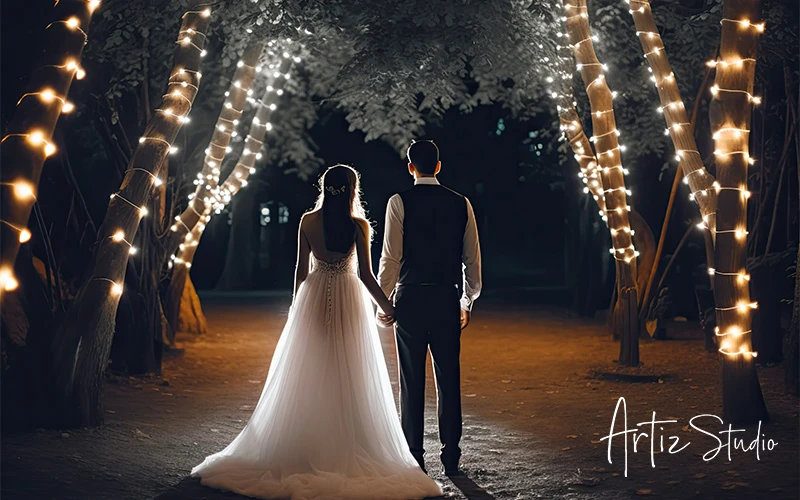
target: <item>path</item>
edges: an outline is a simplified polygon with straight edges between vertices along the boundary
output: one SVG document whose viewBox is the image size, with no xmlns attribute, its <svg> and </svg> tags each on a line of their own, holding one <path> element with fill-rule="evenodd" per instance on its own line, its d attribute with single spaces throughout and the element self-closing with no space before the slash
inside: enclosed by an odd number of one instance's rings
<svg viewBox="0 0 800 500">
<path fill-rule="evenodd" d="M 618 349 L 599 324 L 567 318 L 562 310 L 510 306 L 499 298 L 484 298 L 479 304 L 473 324 L 464 332 L 462 362 L 465 423 L 462 464 L 470 479 L 455 485 L 436 471 L 436 431 L 432 389 L 429 396 L 427 446 L 432 474 L 454 498 L 487 499 L 569 498 L 573 499 L 662 498 L 798 498 L 798 401 L 781 395 L 781 369 L 761 369 L 760 375 L 773 420 L 761 430 L 779 443 L 775 450 L 761 453 L 760 462 L 753 453 L 734 452 L 732 464 L 720 456 L 707 463 L 700 457 L 715 441 L 687 427 L 688 418 L 701 413 L 720 414 L 717 356 L 704 353 L 700 340 L 677 340 L 642 344 L 641 355 L 646 373 L 661 376 L 661 383 L 635 384 L 591 378 L 593 369 L 609 369 Z M 63 433 L 49 430 L 3 437 L 2 490 L 4 498 L 47 499 L 243 499 L 203 487 L 187 476 L 191 467 L 229 442 L 243 426 L 259 396 L 288 305 L 287 297 L 252 297 L 205 300 L 211 333 L 202 337 L 181 337 L 184 355 L 166 360 L 163 378 L 112 379 L 106 394 L 107 424 L 101 428 Z M 679 421 L 663 431 L 693 443 L 680 454 L 656 453 L 654 469 L 650 467 L 650 454 L 630 453 L 628 478 L 623 477 L 621 440 L 614 443 L 614 465 L 606 463 L 606 448 L 599 438 L 607 433 L 618 396 L 627 397 L 629 425 L 649 419 L 654 409 L 660 418 L 677 417 Z M 392 339 L 383 335 L 392 378 L 396 379 Z M 749 442 L 756 431 L 748 429 Z M 707 425 L 713 433 L 721 428 Z"/>
</svg>

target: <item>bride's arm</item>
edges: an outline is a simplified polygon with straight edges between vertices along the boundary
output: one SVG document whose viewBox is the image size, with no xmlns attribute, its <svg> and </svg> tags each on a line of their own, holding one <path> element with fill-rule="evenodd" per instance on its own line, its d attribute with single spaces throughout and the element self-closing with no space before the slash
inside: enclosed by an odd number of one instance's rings
<svg viewBox="0 0 800 500">
<path fill-rule="evenodd" d="M 307 277 L 309 273 L 309 267 L 310 245 L 303 231 L 303 220 L 301 219 L 298 232 L 298 249 L 294 285 L 294 295 L 296 295 L 301 284 Z"/>
<path fill-rule="evenodd" d="M 355 219 L 358 228 L 356 240 L 356 246 L 359 269 L 359 277 L 378 306 L 386 315 L 393 316 L 394 309 L 391 303 L 379 285 L 372 271 L 369 239 L 370 229 L 368 222 L 362 219 Z"/>
</svg>

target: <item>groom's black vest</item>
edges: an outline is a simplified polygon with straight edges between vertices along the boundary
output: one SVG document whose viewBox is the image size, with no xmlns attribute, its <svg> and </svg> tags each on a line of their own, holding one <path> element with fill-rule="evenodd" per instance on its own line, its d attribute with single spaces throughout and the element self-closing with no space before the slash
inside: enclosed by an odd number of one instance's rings
<svg viewBox="0 0 800 500">
<path fill-rule="evenodd" d="M 441 285 L 462 285 L 462 260 L 463 240 L 468 216 L 466 201 L 462 195 L 440 185 L 419 184 L 400 194 L 404 208 L 403 237 L 403 254 L 398 283 L 402 285 L 436 284 Z"/>
</svg>

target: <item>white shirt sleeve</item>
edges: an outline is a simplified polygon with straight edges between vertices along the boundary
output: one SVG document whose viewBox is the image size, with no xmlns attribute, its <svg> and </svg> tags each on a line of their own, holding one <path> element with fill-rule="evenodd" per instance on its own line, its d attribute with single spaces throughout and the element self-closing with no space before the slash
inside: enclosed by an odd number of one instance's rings
<svg viewBox="0 0 800 500">
<path fill-rule="evenodd" d="M 379 266 L 378 281 L 383 292 L 390 298 L 399 278 L 401 261 L 403 256 L 403 235 L 404 209 L 402 198 L 396 193 L 389 200 L 386 211 L 385 228 L 382 252 Z"/>
<path fill-rule="evenodd" d="M 461 299 L 461 308 L 468 311 L 471 311 L 473 303 L 479 296 L 482 288 L 481 259 L 479 240 L 477 226 L 473 209 L 469 200 L 465 197 L 467 208 L 467 221 L 464 234 L 462 255 L 463 267 L 463 293 Z"/>
</svg>

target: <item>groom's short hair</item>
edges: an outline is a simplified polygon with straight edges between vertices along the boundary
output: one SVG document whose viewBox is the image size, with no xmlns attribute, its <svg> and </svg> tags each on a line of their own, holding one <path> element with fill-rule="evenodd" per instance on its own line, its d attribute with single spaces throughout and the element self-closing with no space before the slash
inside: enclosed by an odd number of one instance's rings
<svg viewBox="0 0 800 500">
<path fill-rule="evenodd" d="M 413 164 L 416 169 L 422 174 L 427 175 L 431 175 L 435 174 L 437 164 L 439 163 L 439 152 L 438 148 L 433 141 L 426 140 L 412 142 L 408 149 L 407 154 L 408 161 Z"/>
</svg>

